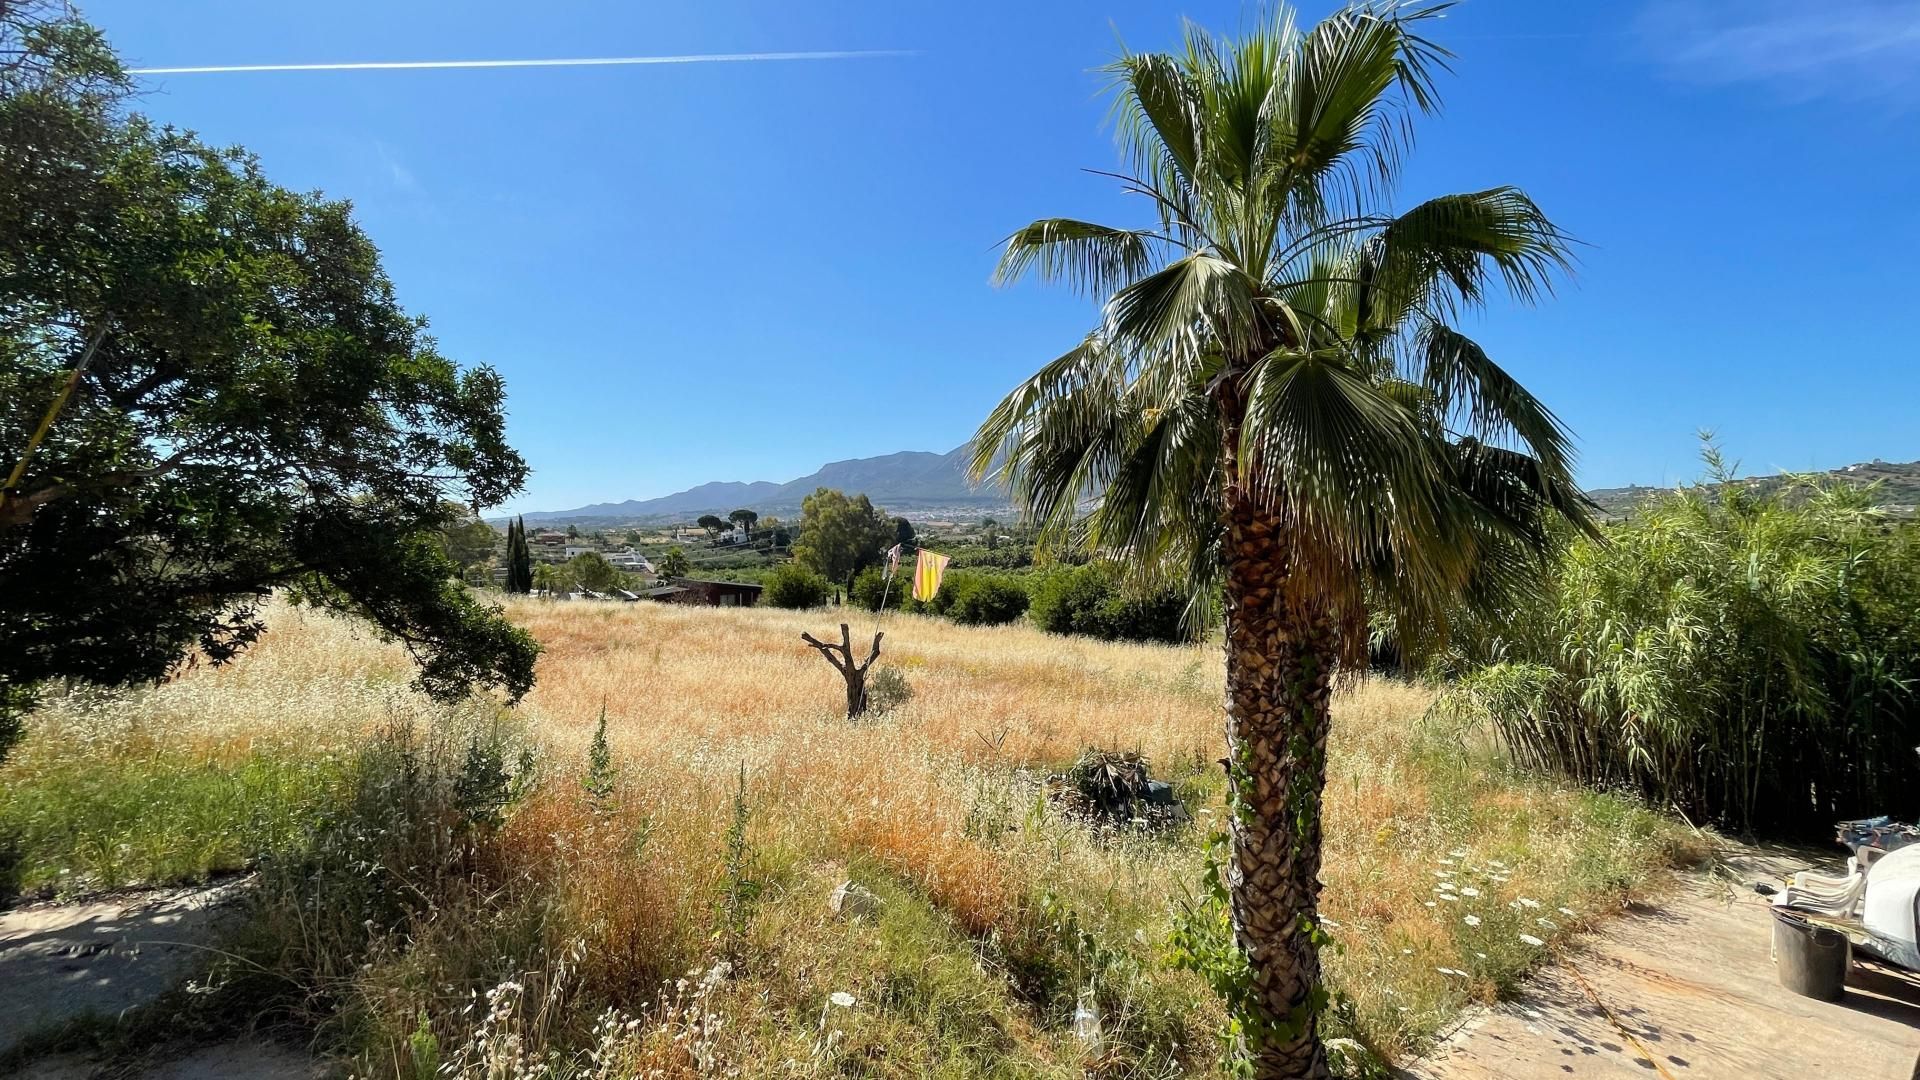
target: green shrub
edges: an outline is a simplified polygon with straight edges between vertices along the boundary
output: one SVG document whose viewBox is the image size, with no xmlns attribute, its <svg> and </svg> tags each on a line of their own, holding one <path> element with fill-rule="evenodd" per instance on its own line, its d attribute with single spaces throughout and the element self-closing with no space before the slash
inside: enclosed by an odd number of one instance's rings
<svg viewBox="0 0 1920 1080">
<path fill-rule="evenodd" d="M 1169 589 L 1142 593 L 1125 588 L 1113 568 L 1100 563 L 1057 569 L 1038 576 L 1031 590 L 1031 616 L 1036 625 L 1049 632 L 1089 636 L 1109 640 L 1152 641 L 1174 643 L 1189 639 L 1182 622 L 1186 607 L 1183 597 Z"/>
<path fill-rule="evenodd" d="M 829 583 L 821 576 L 794 564 L 785 564 L 766 575 L 762 600 L 772 606 L 790 609 L 803 609 L 821 606 L 826 603 L 830 590 Z"/>
<path fill-rule="evenodd" d="M 876 667 L 868 674 L 865 687 L 868 708 L 871 714 L 883 715 L 906 704 L 913 696 L 914 691 L 902 669 L 890 666 Z"/>
<path fill-rule="evenodd" d="M 1029 606 L 1028 593 L 1017 580 L 1009 576 L 961 572 L 948 574 L 934 603 L 935 611 L 965 625 L 1001 625 L 1015 621 L 1025 614 Z"/>
<path fill-rule="evenodd" d="M 1713 484 L 1661 494 L 1607 532 L 1606 542 L 1571 543 L 1540 591 L 1487 619 L 1462 618 L 1454 653 L 1438 670 L 1459 680 L 1440 705 L 1444 714 L 1492 725 L 1523 764 L 1561 770 L 1593 783 L 1631 786 L 1655 803 L 1747 829 L 1808 831 L 1903 804 L 1920 722 L 1920 534 L 1873 511 L 1874 493 L 1834 482 L 1794 477 L 1766 492 L 1737 481 L 1710 446 L 1707 453 Z"/>
<path fill-rule="evenodd" d="M 861 571 L 853 583 L 852 599 L 855 604 L 869 611 L 879 611 L 884 607 L 899 609 L 906 607 L 911 574 L 907 566 L 895 573 L 890 584 L 886 581 L 886 571 L 884 566 L 873 566 Z"/>
</svg>

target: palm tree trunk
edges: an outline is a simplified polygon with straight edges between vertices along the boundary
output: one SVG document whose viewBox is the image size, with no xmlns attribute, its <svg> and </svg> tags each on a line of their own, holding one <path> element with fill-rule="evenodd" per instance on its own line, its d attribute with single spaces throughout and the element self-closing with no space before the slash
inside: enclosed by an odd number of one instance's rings
<svg viewBox="0 0 1920 1080">
<path fill-rule="evenodd" d="M 1253 982 L 1245 1023 L 1254 1076 L 1260 1080 L 1319 1080 L 1330 1075 L 1318 1033 L 1318 1017 L 1325 1003 L 1317 945 L 1322 796 L 1333 652 L 1325 608 L 1288 588 L 1289 554 L 1273 515 L 1234 490 L 1228 494 L 1226 569 L 1226 681 L 1230 788 L 1239 811 L 1231 822 L 1233 860 L 1227 880 L 1236 939 L 1251 963 Z"/>
</svg>

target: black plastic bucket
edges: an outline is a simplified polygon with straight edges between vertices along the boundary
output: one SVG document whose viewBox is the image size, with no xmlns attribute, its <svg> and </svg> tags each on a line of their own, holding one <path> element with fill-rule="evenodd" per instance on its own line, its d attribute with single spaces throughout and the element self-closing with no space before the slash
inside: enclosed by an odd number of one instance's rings
<svg viewBox="0 0 1920 1080">
<path fill-rule="evenodd" d="M 1838 1001 L 1843 994 L 1845 978 L 1849 963 L 1849 942 L 1844 934 L 1831 928 L 1812 924 L 1801 915 L 1787 908 L 1774 907 L 1773 947 L 1779 983 L 1798 994 L 1825 1001 Z"/>
</svg>

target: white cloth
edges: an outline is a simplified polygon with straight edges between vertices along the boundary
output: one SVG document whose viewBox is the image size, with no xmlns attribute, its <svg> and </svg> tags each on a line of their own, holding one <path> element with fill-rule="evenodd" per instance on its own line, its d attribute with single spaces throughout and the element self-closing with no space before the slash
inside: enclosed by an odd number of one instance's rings
<svg viewBox="0 0 1920 1080">
<path fill-rule="evenodd" d="M 1910 845 L 1889 853 L 1873 864 L 1867 875 L 1862 921 L 1875 946 L 1886 958 L 1911 969 L 1920 970 L 1920 870 L 1920 845 Z"/>
</svg>

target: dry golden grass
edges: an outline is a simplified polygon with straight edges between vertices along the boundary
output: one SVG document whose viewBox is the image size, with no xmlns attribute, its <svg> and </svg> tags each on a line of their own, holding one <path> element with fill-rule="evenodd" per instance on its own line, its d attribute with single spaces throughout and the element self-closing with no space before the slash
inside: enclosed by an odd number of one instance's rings
<svg viewBox="0 0 1920 1080">
<path fill-rule="evenodd" d="M 879 1075 L 1076 1075 L 1087 1063 L 1068 1026 L 1077 987 L 1098 983 L 1123 1050 L 1108 1049 L 1112 1075 L 1182 1075 L 1209 1067 L 1220 1010 L 1197 976 L 1168 969 L 1164 945 L 1174 908 L 1201 879 L 1203 836 L 1221 811 L 1221 660 L 1217 649 L 1110 644 L 1052 636 L 1024 626 L 977 630 L 926 617 L 888 615 L 882 663 L 904 670 L 915 693 L 907 706 L 863 724 L 844 720 L 840 679 L 798 635 L 837 633 L 837 613 L 517 601 L 507 611 L 544 643 L 536 689 L 515 712 L 543 758 L 541 786 L 510 819 L 497 844 L 503 881 L 537 883 L 585 948 L 583 984 L 632 1008 L 675 974 L 745 949 L 746 973 L 706 1001 L 731 1019 L 714 1052 L 782 1076 L 821 1070 L 828 994 L 845 990 L 862 1005 L 834 1014 L 833 1057 Z M 1418 730 L 1431 695 L 1421 687 L 1374 680 L 1338 696 L 1328 789 L 1324 908 L 1340 947 L 1327 957 L 1353 1030 L 1389 1058 L 1407 1053 L 1466 1001 L 1491 996 L 1539 955 L 1519 934 L 1551 940 L 1611 907 L 1672 855 L 1674 832 L 1631 803 L 1509 773 L 1482 750 Z M 271 752 L 341 752 L 396 722 L 431 726 L 439 710 L 408 690 L 405 654 L 343 621 L 278 605 L 263 643 L 240 660 L 142 693 L 50 703 L 0 782 L 28 783 L 54 759 L 95 759 L 101 768 L 159 747 L 218 762 Z M 1104 838 L 1047 810 L 1037 781 L 1090 746 L 1139 750 L 1195 800 L 1196 827 L 1171 838 Z M 742 771 L 757 897 L 743 943 L 727 941 L 725 844 Z M 403 1039 L 416 1012 L 455 1009 L 410 968 L 368 995 L 394 1016 L 387 1040 Z M 577 781 L 602 708 L 620 781 L 610 807 L 592 808 Z M 826 895 L 851 873 L 889 901 L 879 926 L 835 923 L 826 913 Z M 853 613 L 854 637 L 871 641 L 874 616 Z"/>
</svg>

